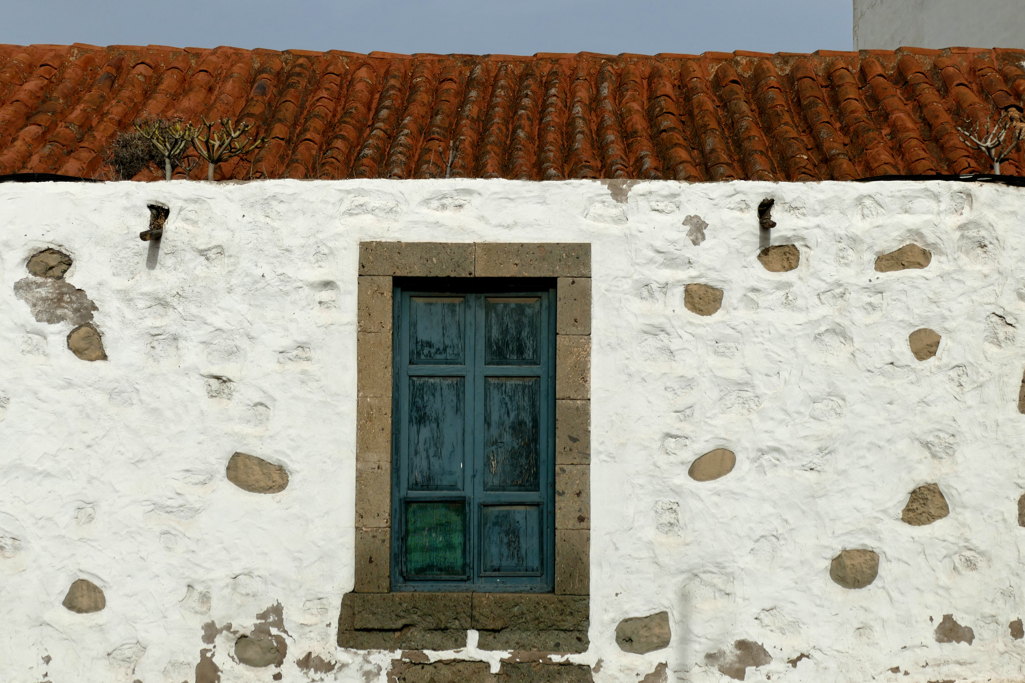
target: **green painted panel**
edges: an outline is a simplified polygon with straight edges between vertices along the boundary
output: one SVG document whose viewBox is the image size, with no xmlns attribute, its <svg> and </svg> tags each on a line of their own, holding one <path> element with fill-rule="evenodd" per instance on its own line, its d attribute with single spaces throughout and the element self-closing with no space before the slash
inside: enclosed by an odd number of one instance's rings
<svg viewBox="0 0 1025 683">
<path fill-rule="evenodd" d="M 446 501 L 442 502 L 407 502 L 405 518 L 405 575 L 410 579 L 448 578 L 457 579 L 466 575 L 467 568 L 466 555 L 466 506 L 464 501 Z"/>
</svg>

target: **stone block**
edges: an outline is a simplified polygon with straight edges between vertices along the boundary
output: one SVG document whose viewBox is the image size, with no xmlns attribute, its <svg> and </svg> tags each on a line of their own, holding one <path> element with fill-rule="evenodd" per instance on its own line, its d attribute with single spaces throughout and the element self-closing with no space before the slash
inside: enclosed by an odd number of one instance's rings
<svg viewBox="0 0 1025 683">
<path fill-rule="evenodd" d="M 389 527 L 391 519 L 391 461 L 357 463 L 356 480 L 356 526 L 365 528 L 376 527 Z"/>
<path fill-rule="evenodd" d="M 358 397 L 375 397 L 391 399 L 392 391 L 392 335 L 383 333 L 357 333 L 357 379 Z"/>
<path fill-rule="evenodd" d="M 407 628 L 398 631 L 392 630 L 339 630 L 337 641 L 339 647 L 362 650 L 451 650 L 465 647 L 467 643 L 467 634 L 465 630 L 428 630 L 416 628 Z"/>
<path fill-rule="evenodd" d="M 392 398 L 370 397 L 359 397 L 357 401 L 357 462 L 391 462 L 392 404 Z"/>
<path fill-rule="evenodd" d="M 556 529 L 590 529 L 590 468 L 586 465 L 556 465 Z"/>
<path fill-rule="evenodd" d="M 800 253 L 798 248 L 793 244 L 783 245 L 771 246 L 761 251 L 758 256 L 758 259 L 765 269 L 771 272 L 786 272 L 794 270 L 798 267 L 800 260 Z"/>
<path fill-rule="evenodd" d="M 387 593 L 390 589 L 390 577 L 391 541 L 389 528 L 357 528 L 356 533 L 355 562 L 355 586 L 354 590 L 358 593 Z"/>
<path fill-rule="evenodd" d="M 941 336 L 933 330 L 928 328 L 920 328 L 911 333 L 908 338 L 910 349 L 917 360 L 924 361 L 934 357 L 937 354 L 939 345 L 941 340 Z"/>
<path fill-rule="evenodd" d="M 557 286 L 557 333 L 568 335 L 591 335 L 591 278 L 569 278 L 563 277 L 558 279 Z"/>
<path fill-rule="evenodd" d="M 591 405 L 589 400 L 569 400 L 556 400 L 556 463 L 561 464 L 590 464 L 590 417 Z"/>
<path fill-rule="evenodd" d="M 879 565 L 879 555 L 873 551 L 866 549 L 845 549 L 831 561 L 830 576 L 833 581 L 844 588 L 853 589 L 863 588 L 871 584 L 877 576 Z"/>
<path fill-rule="evenodd" d="M 616 629 L 616 641 L 622 651 L 638 654 L 643 654 L 668 647 L 671 640 L 671 631 L 668 612 L 662 611 L 648 616 L 628 618 L 621 621 Z"/>
<path fill-rule="evenodd" d="M 556 530 L 555 565 L 555 594 L 560 595 L 572 595 L 585 596 L 589 595 L 589 577 L 590 531 L 578 529 Z"/>
<path fill-rule="evenodd" d="M 591 274 L 591 245 L 586 243 L 479 243 L 476 246 L 476 277 L 576 277 L 589 278 Z"/>
<path fill-rule="evenodd" d="M 590 366 L 591 338 L 586 336 L 557 335 L 556 399 L 567 399 L 586 400 L 590 398 Z"/>
<path fill-rule="evenodd" d="M 878 272 L 890 272 L 908 269 L 924 269 L 931 263 L 931 253 L 914 243 L 905 245 L 894 251 L 880 256 L 876 260 L 874 269 Z"/>
<path fill-rule="evenodd" d="M 391 277 L 381 276 L 364 276 L 358 278 L 358 331 L 374 333 L 388 333 L 392 332 L 393 310 L 393 285 Z"/>
<path fill-rule="evenodd" d="M 380 242 L 360 242 L 359 275 L 364 276 L 452 277 L 474 277 L 475 244 L 471 243 Z"/>
<path fill-rule="evenodd" d="M 499 683 L 501 679 L 498 674 L 491 674 L 490 669 L 490 664 L 482 662 L 444 660 L 428 663 L 421 663 L 402 661 L 394 661 L 388 675 L 389 683 Z"/>
<path fill-rule="evenodd" d="M 470 629 L 470 605 L 471 593 L 349 593 L 346 598 L 352 600 L 353 620 L 353 630 L 397 631 L 409 627 L 413 627 L 431 631 L 458 629 Z"/>
<path fill-rule="evenodd" d="M 98 330 L 91 323 L 87 323 L 73 329 L 67 337 L 67 346 L 78 358 L 87 361 L 104 361 L 108 359 L 102 342 L 102 338 Z"/>
<path fill-rule="evenodd" d="M 902 521 L 912 526 L 921 526 L 930 524 L 949 515 L 949 507 L 944 495 L 936 483 L 932 483 L 915 488 L 911 493 L 908 501 L 902 512 Z"/>
<path fill-rule="evenodd" d="M 714 449 L 696 459 L 691 465 L 687 474 L 694 480 L 702 482 L 711 481 L 727 475 L 733 470 L 736 464 L 736 455 L 728 449 Z"/>
<path fill-rule="evenodd" d="M 686 284 L 684 306 L 691 312 L 701 316 L 711 316 L 720 310 L 724 294 L 723 290 L 709 285 L 698 283 Z"/>
<path fill-rule="evenodd" d="M 564 663 L 560 664 L 551 664 L 536 662 L 522 662 L 520 663 L 503 663 L 499 673 L 500 677 L 499 683 L 593 683 L 593 676 L 591 668 L 587 666 Z"/>
<path fill-rule="evenodd" d="M 236 451 L 231 457 L 226 466 L 226 476 L 229 481 L 245 491 L 263 494 L 272 494 L 281 492 L 288 486 L 289 480 L 288 474 L 284 467 L 269 462 L 261 458 Z"/>
<path fill-rule="evenodd" d="M 64 607 L 70 611 L 81 614 L 97 612 L 105 609 L 105 595 L 102 589 L 87 579 L 78 579 L 72 583 L 62 603 Z"/>
<path fill-rule="evenodd" d="M 535 652 L 578 653 L 585 652 L 589 644 L 587 631 L 505 629 L 498 631 L 479 631 L 478 647 L 483 650 L 514 650 Z"/>
<path fill-rule="evenodd" d="M 37 277 L 53 279 L 62 279 L 73 263 L 70 256 L 53 248 L 48 248 L 33 255 L 26 264 L 29 273 Z"/>
<path fill-rule="evenodd" d="M 472 628 L 480 630 L 495 631 L 510 629 L 522 631 L 587 631 L 589 620 L 589 598 L 582 596 L 555 595 L 548 593 L 473 593 Z"/>
</svg>

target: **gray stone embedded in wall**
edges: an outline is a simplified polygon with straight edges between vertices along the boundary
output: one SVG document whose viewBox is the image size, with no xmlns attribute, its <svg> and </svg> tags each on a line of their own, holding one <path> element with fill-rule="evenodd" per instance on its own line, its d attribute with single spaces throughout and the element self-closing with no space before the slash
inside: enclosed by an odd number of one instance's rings
<svg viewBox="0 0 1025 683">
<path fill-rule="evenodd" d="M 876 259 L 875 268 L 876 272 L 890 272 L 908 269 L 924 269 L 931 263 L 931 253 L 914 243 L 905 245 L 894 251 L 880 256 Z"/>
<path fill-rule="evenodd" d="M 758 254 L 758 259 L 766 270 L 773 272 L 786 272 L 791 271 L 797 268 L 800 262 L 800 253 L 798 248 L 792 244 L 771 246 L 763 250 Z"/>
<path fill-rule="evenodd" d="M 278 493 L 286 489 L 289 482 L 289 477 L 285 468 L 252 455 L 236 452 L 230 459 L 226 467 L 226 475 L 229 481 L 244 490 L 255 493 L 268 494 Z"/>
<path fill-rule="evenodd" d="M 853 589 L 863 588 L 871 584 L 878 575 L 879 557 L 874 551 L 866 549 L 845 549 L 831 561 L 830 576 L 833 581 L 844 588 Z"/>
<path fill-rule="evenodd" d="M 102 336 L 93 324 L 88 323 L 77 327 L 70 332 L 67 338 L 67 346 L 78 358 L 87 361 L 107 361 L 107 356 L 102 341 Z"/>
<path fill-rule="evenodd" d="M 684 304 L 689 311 L 702 316 L 711 316 L 720 310 L 723 298 L 723 290 L 707 285 L 698 283 L 686 284 Z"/>
<path fill-rule="evenodd" d="M 902 512 L 902 521 L 912 526 L 922 526 L 930 524 L 949 515 L 949 507 L 943 494 L 937 484 L 931 483 L 916 488 L 911 493 L 908 501 Z"/>
<path fill-rule="evenodd" d="M 62 603 L 64 607 L 70 611 L 82 614 L 98 612 L 104 609 L 106 604 L 103 590 L 87 579 L 77 579 L 70 587 Z"/>
<path fill-rule="evenodd" d="M 250 667 L 259 668 L 267 667 L 272 665 L 279 666 L 283 663 L 287 652 L 287 644 L 282 636 L 255 633 L 250 636 L 242 636 L 236 640 L 234 651 L 238 661 Z"/>
<path fill-rule="evenodd" d="M 28 261 L 26 265 L 28 272 L 36 277 L 58 279 L 62 279 L 71 266 L 73 262 L 70 256 L 55 249 L 48 248 L 33 255 Z"/>
<path fill-rule="evenodd" d="M 941 340 L 941 336 L 933 330 L 928 328 L 920 328 L 911 333 L 908 338 L 910 349 L 917 360 L 924 361 L 934 357 L 937 354 L 939 345 Z"/>
<path fill-rule="evenodd" d="M 1010 636 L 1015 640 L 1020 640 L 1025 637 L 1025 627 L 1021 618 L 1019 618 L 1009 623 Z"/>
<path fill-rule="evenodd" d="M 16 282 L 13 289 L 16 297 L 26 303 L 36 321 L 51 324 L 67 323 L 73 325 L 79 325 L 92 321 L 94 312 L 98 310 L 97 306 L 89 299 L 84 291 L 61 279 L 29 277 Z"/>
<path fill-rule="evenodd" d="M 1018 520 L 1019 526 L 1025 527 L 1025 493 L 1018 499 Z"/>
<path fill-rule="evenodd" d="M 639 654 L 643 654 L 668 647 L 671 641 L 671 631 L 668 612 L 664 611 L 647 616 L 628 618 L 621 621 L 616 629 L 616 642 L 623 651 Z"/>
<path fill-rule="evenodd" d="M 695 460 L 691 465 L 687 474 L 694 480 L 702 482 L 711 481 L 727 475 L 734 469 L 736 462 L 736 456 L 731 450 L 719 448 L 706 453 Z"/>
</svg>

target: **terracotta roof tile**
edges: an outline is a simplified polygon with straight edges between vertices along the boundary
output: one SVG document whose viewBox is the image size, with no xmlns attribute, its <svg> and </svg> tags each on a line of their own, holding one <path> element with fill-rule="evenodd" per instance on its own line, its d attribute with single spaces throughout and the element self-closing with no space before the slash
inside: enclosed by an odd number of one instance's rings
<svg viewBox="0 0 1025 683">
<path fill-rule="evenodd" d="M 875 175 L 956 173 L 991 170 L 988 159 L 961 141 L 956 126 L 990 120 L 1007 108 L 1024 109 L 1025 81 L 1020 50 L 953 49 L 844 52 L 820 51 L 812 55 L 739 53 L 624 55 L 539 53 L 533 57 L 331 52 L 114 46 L 0 45 L 0 173 L 39 172 L 107 178 L 103 155 L 115 135 L 143 117 L 235 118 L 269 141 L 250 157 L 219 165 L 218 178 L 379 178 L 496 177 L 542 180 L 572 178 L 676 179 L 689 181 L 853 179 Z M 1012 174 L 1025 173 L 1021 149 L 1001 169 Z M 147 170 L 136 179 L 155 179 L 158 174 Z"/>
</svg>

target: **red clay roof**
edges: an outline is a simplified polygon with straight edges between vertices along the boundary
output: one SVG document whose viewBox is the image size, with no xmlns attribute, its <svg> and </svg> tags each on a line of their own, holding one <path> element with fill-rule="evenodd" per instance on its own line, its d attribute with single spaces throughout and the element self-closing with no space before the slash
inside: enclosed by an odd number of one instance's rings
<svg viewBox="0 0 1025 683">
<path fill-rule="evenodd" d="M 1008 107 L 1021 107 L 1025 86 L 1025 51 L 972 49 L 824 52 L 812 54 L 708 53 L 701 55 L 657 55 L 539 54 L 532 57 L 435 55 L 186 48 L 0 45 L 0 173 L 42 172 L 108 178 L 102 156 L 112 137 L 142 117 L 232 118 L 253 124 L 270 141 L 249 159 L 233 160 L 219 166 L 218 178 L 380 178 L 499 177 L 519 179 L 622 178 L 715 181 L 735 179 L 780 180 L 847 180 L 878 175 L 990 172 L 989 160 L 960 141 L 955 127 L 967 119 L 980 122 Z M 1020 149 L 1001 171 L 1022 176 L 1025 163 Z"/>
</svg>

